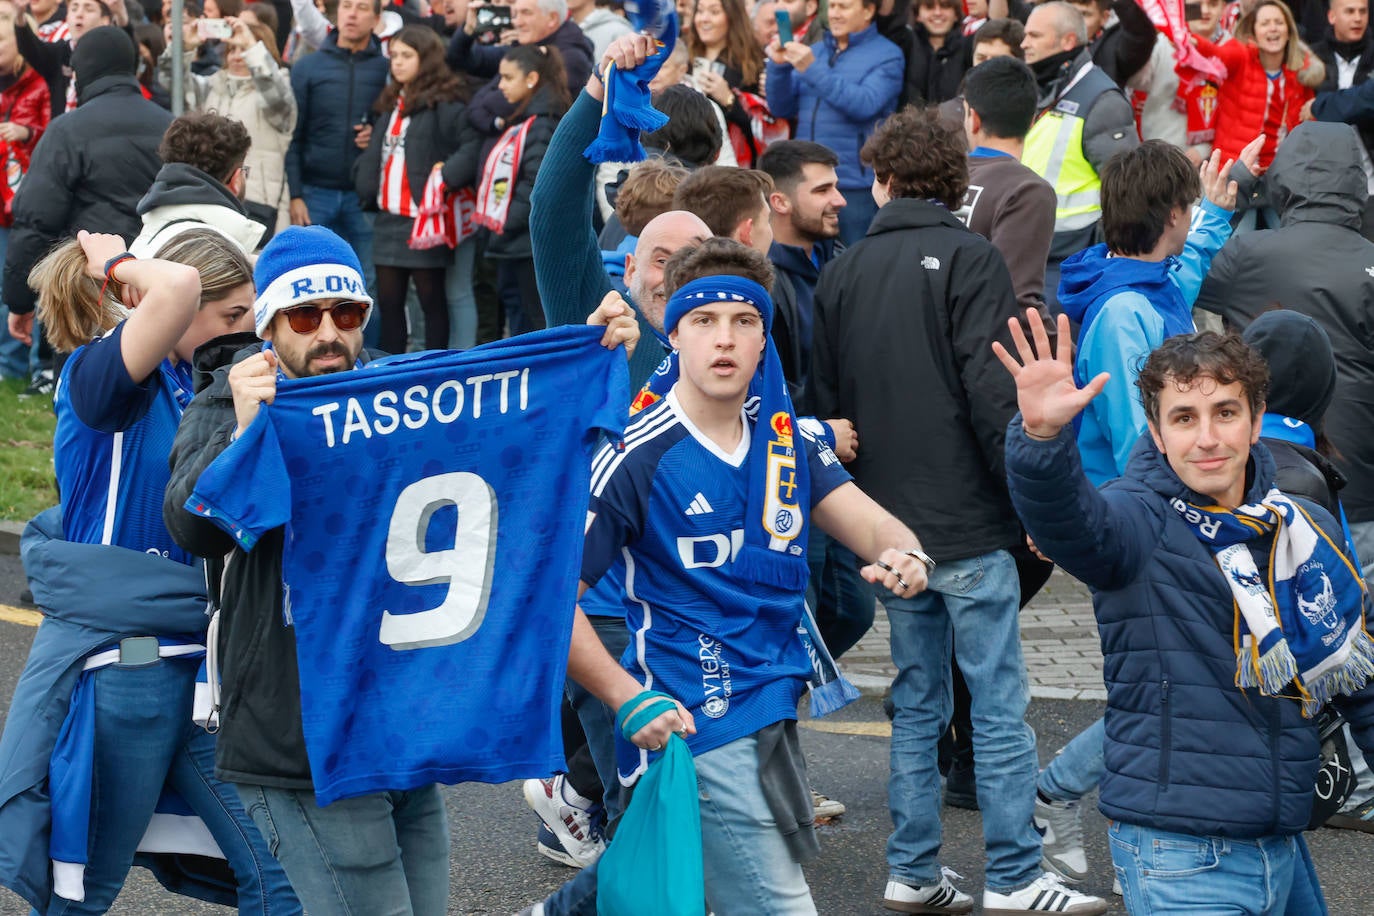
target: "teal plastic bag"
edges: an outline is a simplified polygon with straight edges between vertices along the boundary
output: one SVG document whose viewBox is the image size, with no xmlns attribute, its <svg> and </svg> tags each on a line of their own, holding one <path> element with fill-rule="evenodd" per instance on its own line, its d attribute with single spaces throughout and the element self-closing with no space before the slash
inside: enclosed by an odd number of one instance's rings
<svg viewBox="0 0 1374 916">
<path fill-rule="evenodd" d="M 684 740 L 674 734 L 661 756 L 652 763 L 634 790 L 631 801 L 618 826 L 615 837 L 598 862 L 598 916 L 702 916 L 705 912 L 702 851 L 698 790 L 694 759 Z"/>
</svg>

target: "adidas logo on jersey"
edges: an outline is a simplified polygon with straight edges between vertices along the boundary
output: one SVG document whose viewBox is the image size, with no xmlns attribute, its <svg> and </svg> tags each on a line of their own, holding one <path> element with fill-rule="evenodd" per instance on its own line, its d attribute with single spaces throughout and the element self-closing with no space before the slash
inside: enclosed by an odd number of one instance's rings
<svg viewBox="0 0 1374 916">
<path fill-rule="evenodd" d="M 692 500 L 689 506 L 685 509 L 685 514 L 689 516 L 712 513 L 713 508 L 702 493 L 698 492 Z"/>
</svg>

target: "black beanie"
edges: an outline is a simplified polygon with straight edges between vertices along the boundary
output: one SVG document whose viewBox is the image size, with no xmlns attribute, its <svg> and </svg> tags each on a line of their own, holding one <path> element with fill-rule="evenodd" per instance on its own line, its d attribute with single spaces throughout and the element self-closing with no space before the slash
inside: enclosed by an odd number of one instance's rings
<svg viewBox="0 0 1374 916">
<path fill-rule="evenodd" d="M 1268 363 L 1271 375 L 1267 407 L 1269 412 L 1303 421 L 1320 433 L 1324 415 L 1332 399 L 1336 382 L 1336 365 L 1329 337 L 1323 328 L 1312 318 L 1294 311 L 1281 309 L 1263 313 L 1244 331 L 1243 340 L 1261 354 Z"/>
<path fill-rule="evenodd" d="M 100 78 L 113 75 L 134 77 L 136 73 L 137 53 L 131 39 L 122 29 L 114 26 L 102 26 L 83 34 L 72 53 L 71 62 L 79 101 L 84 89 Z"/>
</svg>

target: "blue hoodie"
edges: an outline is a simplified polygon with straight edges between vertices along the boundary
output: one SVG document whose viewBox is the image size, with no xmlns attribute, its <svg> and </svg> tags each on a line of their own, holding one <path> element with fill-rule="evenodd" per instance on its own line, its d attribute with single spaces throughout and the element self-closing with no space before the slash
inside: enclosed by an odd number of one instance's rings
<svg viewBox="0 0 1374 916">
<path fill-rule="evenodd" d="M 1075 378 L 1081 386 L 1103 371 L 1112 376 L 1101 394 L 1084 409 L 1078 431 L 1078 446 L 1085 473 L 1095 486 L 1122 475 L 1134 445 L 1146 428 L 1146 417 L 1134 382 L 1146 356 L 1169 336 L 1195 331 L 1190 312 L 1214 256 L 1230 236 L 1230 212 L 1206 201 L 1195 209 L 1184 252 L 1156 263 L 1129 257 L 1111 257 L 1102 243 L 1074 254 L 1062 264 L 1059 300 L 1066 314 L 1080 326 L 1075 361 Z"/>
</svg>

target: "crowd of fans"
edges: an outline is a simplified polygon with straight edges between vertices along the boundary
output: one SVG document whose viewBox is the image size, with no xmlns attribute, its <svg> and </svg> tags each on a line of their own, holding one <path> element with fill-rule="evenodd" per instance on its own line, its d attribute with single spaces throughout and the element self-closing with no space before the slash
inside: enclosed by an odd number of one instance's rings
<svg viewBox="0 0 1374 916">
<path fill-rule="evenodd" d="M 381 353 L 463 348 L 602 315 L 641 328 L 629 369 L 638 411 L 658 401 L 650 375 L 665 357 L 687 249 L 769 291 L 765 321 L 794 406 L 872 498 L 921 540 L 906 552 L 933 573 L 930 588 L 881 595 L 893 619 L 893 832 L 885 906 L 904 912 L 969 912 L 973 902 L 939 870 L 939 767 L 947 804 L 981 807 L 989 857 L 985 905 L 999 912 L 1103 912 L 1106 904 L 1068 888 L 1086 875 L 1075 805 L 1100 780 L 1116 805 L 1129 764 L 1111 754 L 1133 709 L 1087 731 L 1037 780 L 1016 617 L 1053 568 L 1026 536 L 1003 450 L 1009 434 L 1023 472 L 1049 421 L 1006 432 L 1018 401 L 1014 345 L 1028 372 L 1044 335 L 1075 336 L 1074 379 L 1098 396 L 1073 427 L 1082 468 L 1095 486 L 1125 475 L 1149 421 L 1135 381 L 1143 360 L 1165 340 L 1204 325 L 1246 327 L 1272 304 L 1309 314 L 1334 349 L 1331 387 L 1312 418 L 1330 491 L 1350 551 L 1374 558 L 1374 454 L 1360 410 L 1373 401 L 1369 331 L 1356 313 L 1373 290 L 1374 52 L 1365 0 L 1226 0 L 1139 5 L 1133 0 L 678 0 L 681 35 L 648 87 L 666 124 L 641 136 L 647 160 L 593 164 L 609 62 L 632 68 L 654 51 L 613 2 L 427 0 L 185 0 L 183 32 L 173 43 L 171 2 L 0 0 L 0 258 L 0 376 L 27 380 L 26 396 L 50 395 L 84 329 L 52 310 L 53 248 L 64 243 L 74 289 L 87 260 L 113 279 L 123 238 L 142 264 L 127 282 L 153 313 L 192 265 L 203 275 L 206 237 L 233 247 L 222 302 L 242 300 L 249 263 L 288 227 L 325 227 L 375 305 L 371 311 L 335 306 L 329 322 Z M 594 864 L 622 807 L 608 751 L 614 711 L 574 686 L 564 720 L 571 771 L 525 787 L 542 820 L 539 851 L 576 868 Z M 817 529 L 809 538 L 810 600 L 825 642 L 837 659 L 872 625 L 876 601 L 849 546 Z M 607 648 L 625 649 L 623 584 L 612 569 L 581 603 Z M 174 345 L 183 362 L 213 334 L 182 305 L 144 361 Z M 814 815 L 833 818 L 844 806 L 813 792 Z M 254 355 L 255 371 L 275 382 L 276 356 Z M 1344 817 L 1374 825 L 1374 804 Z M 1160 817 L 1187 834 L 1187 812 Z M 83 291 L 99 316 L 105 289 Z M 146 317 L 122 337 L 152 332 Z M 1130 884 L 1128 905 L 1149 896 Z"/>
</svg>

